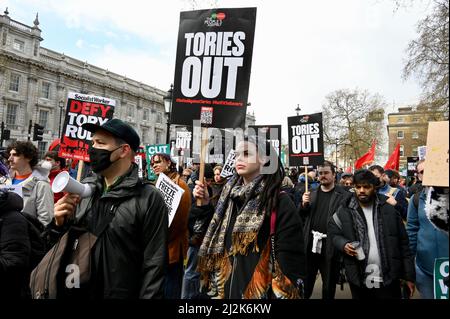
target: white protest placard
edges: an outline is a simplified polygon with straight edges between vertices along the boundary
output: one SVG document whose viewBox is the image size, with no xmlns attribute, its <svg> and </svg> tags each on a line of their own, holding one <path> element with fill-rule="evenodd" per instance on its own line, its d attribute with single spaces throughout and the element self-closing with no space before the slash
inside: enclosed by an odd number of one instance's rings
<svg viewBox="0 0 450 319">
<path fill-rule="evenodd" d="M 188 168 L 192 166 L 193 164 L 193 160 L 195 160 L 191 157 L 187 157 L 189 158 L 186 158 L 186 167 L 188 167 Z"/>
<path fill-rule="evenodd" d="M 425 159 L 426 155 L 426 146 L 420 146 L 417 148 L 419 160 L 421 160 Z"/>
<path fill-rule="evenodd" d="M 4 189 L 8 191 L 9 192 L 13 192 L 17 194 L 21 197 L 23 198 L 22 186 L 20 184 L 18 185 L 0 185 L 0 189 Z"/>
<path fill-rule="evenodd" d="M 234 150 L 230 150 L 226 161 L 221 172 L 221 177 L 226 178 L 233 175 L 235 171 L 236 154 Z"/>
<path fill-rule="evenodd" d="M 139 178 L 143 178 L 143 166 L 142 157 L 139 155 L 134 156 L 135 162 L 138 166 L 138 174 Z"/>
<path fill-rule="evenodd" d="M 169 228 L 174 217 L 182 197 L 184 190 L 172 181 L 169 177 L 162 173 L 160 173 L 157 181 L 156 186 L 159 190 L 163 196 L 166 205 L 168 210 L 169 224 Z"/>
</svg>

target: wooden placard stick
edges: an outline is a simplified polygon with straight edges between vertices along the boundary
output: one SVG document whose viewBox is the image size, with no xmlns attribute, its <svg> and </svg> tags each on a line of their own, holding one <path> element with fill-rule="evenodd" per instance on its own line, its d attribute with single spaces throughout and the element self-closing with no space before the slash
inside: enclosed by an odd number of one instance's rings
<svg viewBox="0 0 450 319">
<path fill-rule="evenodd" d="M 200 159 L 199 178 L 200 183 L 204 183 L 204 179 L 205 163 L 206 153 L 208 146 L 208 128 L 212 123 L 213 111 L 213 107 L 201 107 L 201 116 L 200 120 L 201 128 L 201 146 Z M 201 206 L 202 202 L 201 199 L 197 199 L 196 204 L 197 206 Z M 208 191 L 206 185 L 204 185 L 206 193 Z"/>
<path fill-rule="evenodd" d="M 84 168 L 84 161 L 82 160 L 80 160 L 78 164 L 77 175 L 77 181 L 81 181 L 82 173 L 82 172 Z"/>
<path fill-rule="evenodd" d="M 305 166 L 305 192 L 308 192 L 308 174 L 307 176 L 308 172 L 308 168 L 309 167 Z"/>
</svg>

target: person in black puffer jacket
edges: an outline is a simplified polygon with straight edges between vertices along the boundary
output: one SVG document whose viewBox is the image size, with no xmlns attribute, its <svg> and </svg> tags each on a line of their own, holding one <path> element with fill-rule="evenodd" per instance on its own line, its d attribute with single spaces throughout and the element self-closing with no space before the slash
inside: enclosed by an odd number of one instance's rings
<svg viewBox="0 0 450 319">
<path fill-rule="evenodd" d="M 346 273 L 353 299 L 398 299 L 402 298 L 401 289 L 401 281 L 403 280 L 409 291 L 408 298 L 412 297 L 415 289 L 415 280 L 414 257 L 409 247 L 408 237 L 399 212 L 395 210 L 393 206 L 387 203 L 387 197 L 381 194 L 376 194 L 375 186 L 378 182 L 374 174 L 368 170 L 364 169 L 354 172 L 355 194 L 346 200 L 329 221 L 328 228 L 329 239 L 336 249 L 344 254 L 344 263 Z"/>
<path fill-rule="evenodd" d="M 29 267 L 29 260 L 31 248 L 28 232 L 28 223 L 26 219 L 20 212 L 23 207 L 23 199 L 17 194 L 0 189 L 0 300 L 9 299 L 16 299 L 23 298 L 29 295 L 27 292 L 28 282 L 30 272 Z"/>
</svg>

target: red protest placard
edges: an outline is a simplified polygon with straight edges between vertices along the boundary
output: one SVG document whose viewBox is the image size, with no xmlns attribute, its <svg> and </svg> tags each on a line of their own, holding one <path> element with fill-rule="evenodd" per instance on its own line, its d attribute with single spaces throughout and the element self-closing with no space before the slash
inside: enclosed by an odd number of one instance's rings
<svg viewBox="0 0 450 319">
<path fill-rule="evenodd" d="M 68 96 L 66 112 L 58 156 L 65 158 L 89 161 L 88 151 L 89 143 L 92 138 L 90 133 L 82 128 L 82 124 L 89 123 L 101 125 L 113 117 L 115 105 L 115 100 L 107 98 L 79 93 L 69 92 Z"/>
</svg>

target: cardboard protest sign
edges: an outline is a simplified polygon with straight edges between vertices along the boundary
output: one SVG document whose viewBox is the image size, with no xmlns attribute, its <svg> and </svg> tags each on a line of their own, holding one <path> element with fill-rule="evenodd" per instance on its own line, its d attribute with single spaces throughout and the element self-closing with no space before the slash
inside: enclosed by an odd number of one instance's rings
<svg viewBox="0 0 450 319">
<path fill-rule="evenodd" d="M 271 143 L 272 147 L 276 150 L 278 156 L 280 156 L 281 152 L 281 125 L 260 125 L 256 126 L 249 126 L 248 129 L 248 133 L 249 135 L 255 133 L 257 137 L 262 137 L 264 138 Z"/>
<path fill-rule="evenodd" d="M 445 258 L 436 258 L 434 265 L 434 281 L 433 279 L 434 285 L 434 299 L 449 299 L 449 287 L 445 284 L 444 279 L 449 276 L 449 257 Z"/>
<path fill-rule="evenodd" d="M 233 175 L 235 172 L 236 152 L 233 150 L 231 150 L 228 155 L 227 159 L 223 167 L 220 175 L 222 178 L 226 178 Z"/>
<path fill-rule="evenodd" d="M 158 188 L 161 193 L 163 197 L 168 210 L 169 224 L 169 228 L 175 215 L 183 194 L 184 190 L 176 184 L 168 177 L 164 173 L 160 173 L 158 179 L 156 183 L 156 188 Z"/>
<path fill-rule="evenodd" d="M 423 186 L 434 186 L 449 187 L 449 133 L 448 135 L 449 127 L 449 121 L 442 121 L 440 122 L 429 122 L 426 149 L 426 159 L 424 167 Z"/>
<path fill-rule="evenodd" d="M 89 143 L 92 138 L 91 133 L 85 130 L 81 126 L 86 123 L 89 123 L 101 125 L 113 117 L 114 108 L 116 104 L 115 100 L 103 97 L 83 94 L 79 93 L 69 92 L 68 95 L 67 106 L 63 129 L 62 131 L 61 142 L 58 154 L 59 157 L 73 159 L 81 160 L 89 162 L 89 154 L 88 156 Z"/>
<path fill-rule="evenodd" d="M 3 189 L 9 192 L 13 192 L 17 194 L 18 195 L 23 198 L 23 196 L 22 185 L 18 184 L 14 185 L 0 185 L 0 189 Z"/>
<path fill-rule="evenodd" d="M 145 149 L 147 160 L 147 178 L 152 181 L 156 180 L 156 175 L 155 175 L 151 166 L 151 158 L 154 154 L 161 153 L 170 155 L 170 145 L 168 144 L 156 144 L 154 145 L 147 145 L 146 144 Z"/>
<path fill-rule="evenodd" d="M 322 113 L 317 113 L 313 114 L 297 116 L 288 118 L 289 155 L 289 165 L 294 166 L 310 166 L 308 165 L 316 166 L 322 164 L 324 160 L 323 133 L 322 122 Z"/>
<path fill-rule="evenodd" d="M 407 157 L 407 175 L 405 176 L 415 176 L 416 167 L 416 163 L 419 161 L 419 157 Z"/>
<path fill-rule="evenodd" d="M 201 119 L 201 107 L 212 107 L 210 126 L 220 128 L 227 128 L 244 127 L 246 114 L 252 57 L 256 16 L 256 8 L 234 8 L 232 9 L 219 9 L 188 11 L 180 13 L 180 24 L 178 36 L 171 123 L 183 125 L 193 125 L 192 121 Z"/>
</svg>

